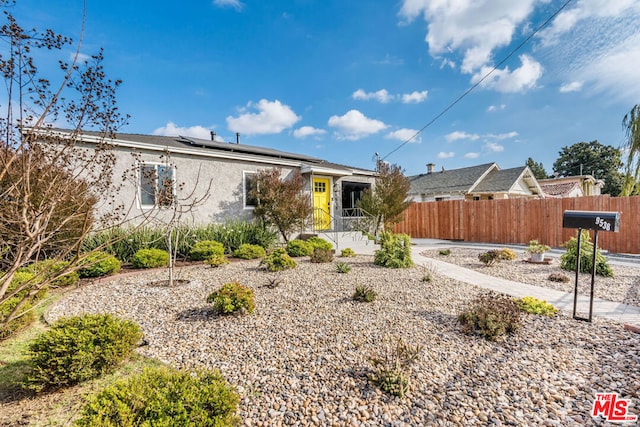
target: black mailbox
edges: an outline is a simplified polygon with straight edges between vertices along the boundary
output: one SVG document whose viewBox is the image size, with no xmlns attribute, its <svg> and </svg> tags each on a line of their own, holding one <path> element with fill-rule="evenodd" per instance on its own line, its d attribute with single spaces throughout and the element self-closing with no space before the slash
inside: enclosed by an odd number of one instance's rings
<svg viewBox="0 0 640 427">
<path fill-rule="evenodd" d="M 563 228 L 577 228 L 604 231 L 619 232 L 620 212 L 589 211 L 584 211 L 568 210 L 564 212 L 563 219 Z"/>
</svg>

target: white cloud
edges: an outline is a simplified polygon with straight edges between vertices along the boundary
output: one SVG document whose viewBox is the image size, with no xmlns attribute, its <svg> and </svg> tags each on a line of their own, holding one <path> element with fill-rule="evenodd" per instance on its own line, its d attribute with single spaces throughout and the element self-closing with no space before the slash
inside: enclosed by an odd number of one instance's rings
<svg viewBox="0 0 640 427">
<path fill-rule="evenodd" d="M 428 31 L 426 37 L 430 54 L 435 57 L 459 50 L 464 54 L 461 68 L 464 73 L 470 74 L 491 62 L 493 51 L 498 48 L 506 46 L 510 43 L 519 25 L 524 24 L 532 11 L 536 0 L 521 0 L 517 1 L 507 0 L 403 0 L 399 16 L 410 22 L 421 15 L 428 24 Z"/>
<path fill-rule="evenodd" d="M 464 155 L 464 158 L 473 159 L 475 159 L 479 157 L 480 155 L 479 153 L 475 152 L 469 152 Z"/>
<path fill-rule="evenodd" d="M 376 133 L 388 127 L 388 126 L 381 121 L 368 118 L 359 111 L 357 110 L 350 110 L 342 116 L 337 116 L 335 115 L 329 118 L 328 123 L 329 126 L 337 128 L 337 137 L 340 139 L 357 140 Z"/>
<path fill-rule="evenodd" d="M 362 89 L 357 89 L 352 95 L 353 99 L 360 100 L 370 100 L 374 99 L 381 103 L 387 103 L 393 100 L 394 96 L 389 94 L 386 89 L 382 89 L 375 92 L 366 92 Z"/>
<path fill-rule="evenodd" d="M 239 132 L 247 135 L 262 134 L 275 134 L 293 126 L 300 119 L 289 106 L 282 104 L 278 99 L 272 102 L 262 98 L 257 104 L 249 102 L 246 108 L 241 109 L 242 114 L 237 117 L 228 116 L 226 120 L 229 129 L 235 132 Z M 255 113 L 245 112 L 247 108 L 255 108 L 259 111 Z"/>
<path fill-rule="evenodd" d="M 322 129 L 315 128 L 310 126 L 303 126 L 293 131 L 293 135 L 294 137 L 303 139 L 309 136 L 318 136 L 326 134 L 326 130 Z"/>
<path fill-rule="evenodd" d="M 425 101 L 429 92 L 426 90 L 420 92 L 416 91 L 415 91 L 409 94 L 403 94 L 402 97 L 402 102 L 406 104 L 413 103 L 420 103 Z"/>
<path fill-rule="evenodd" d="M 617 98 L 633 103 L 637 103 L 640 98 L 640 73 L 636 70 L 640 70 L 640 33 L 634 36 L 629 38 L 619 45 L 599 57 L 594 58 L 588 67 L 584 67 L 579 73 L 579 77 L 583 80 L 588 81 L 593 89 L 598 92 L 605 92 L 610 93 Z"/>
<path fill-rule="evenodd" d="M 501 104 L 499 105 L 490 105 L 487 109 L 488 112 L 494 112 L 499 110 L 503 110 L 506 108 L 506 104 Z"/>
<path fill-rule="evenodd" d="M 485 146 L 489 151 L 494 152 L 500 152 L 504 151 L 504 146 L 501 145 L 493 142 L 487 142 L 485 145 Z"/>
<path fill-rule="evenodd" d="M 472 140 L 476 140 L 480 138 L 480 135 L 476 134 L 470 134 L 466 132 L 462 131 L 455 131 L 446 135 L 445 136 L 445 140 L 446 138 L 447 142 L 452 142 L 458 140 L 465 139 Z"/>
<path fill-rule="evenodd" d="M 557 16 L 549 27 L 539 34 L 544 46 L 558 43 L 559 39 L 562 35 L 571 31 L 580 21 L 595 18 L 603 19 L 619 17 L 624 15 L 628 15 L 640 12 L 640 4 L 635 0 L 579 0 L 572 5 L 574 6 L 564 10 Z"/>
<path fill-rule="evenodd" d="M 564 84 L 559 88 L 559 92 L 562 93 L 576 92 L 581 90 L 583 86 L 583 82 L 575 81 L 572 82 Z"/>
<path fill-rule="evenodd" d="M 210 129 L 204 127 L 199 125 L 188 127 L 181 127 L 170 121 L 165 126 L 157 128 L 153 131 L 153 135 L 170 136 L 180 136 L 191 137 L 209 140 L 211 138 Z"/>
<path fill-rule="evenodd" d="M 410 143 L 421 143 L 422 139 L 420 135 L 417 135 L 418 131 L 414 129 L 404 128 L 388 133 L 385 137 L 387 139 L 395 139 L 403 142 L 408 141 L 411 137 Z"/>
<path fill-rule="evenodd" d="M 456 64 L 454 61 L 444 58 L 441 63 L 440 68 L 441 69 L 445 68 L 443 67 L 448 67 L 455 70 Z"/>
<path fill-rule="evenodd" d="M 508 67 L 501 69 L 497 69 L 485 80 L 481 84 L 482 87 L 493 89 L 499 92 L 506 93 L 511 93 L 524 92 L 529 89 L 535 88 L 538 80 L 542 75 L 543 68 L 541 64 L 528 55 L 520 55 L 521 66 L 515 69 L 511 72 Z M 492 67 L 484 67 L 472 77 L 472 83 L 476 83 L 480 81 L 483 76 L 490 72 Z"/>
<path fill-rule="evenodd" d="M 437 158 L 440 159 L 444 159 L 451 158 L 455 156 L 455 153 L 453 152 L 440 152 L 437 154 Z"/>
<path fill-rule="evenodd" d="M 238 11 L 241 11 L 244 7 L 245 6 L 241 1 L 237 0 L 213 0 L 213 4 L 216 6 L 221 7 L 229 7 L 234 9 Z"/>
<path fill-rule="evenodd" d="M 489 134 L 483 136 L 486 138 L 490 138 L 500 140 L 509 139 L 517 137 L 519 135 L 518 132 L 513 131 L 511 132 L 499 134 Z"/>
<path fill-rule="evenodd" d="M 77 64 L 80 64 L 91 60 L 91 56 L 83 53 L 77 53 Z M 69 56 L 69 60 L 72 61 L 74 60 L 76 56 L 76 52 L 72 52 Z"/>
</svg>

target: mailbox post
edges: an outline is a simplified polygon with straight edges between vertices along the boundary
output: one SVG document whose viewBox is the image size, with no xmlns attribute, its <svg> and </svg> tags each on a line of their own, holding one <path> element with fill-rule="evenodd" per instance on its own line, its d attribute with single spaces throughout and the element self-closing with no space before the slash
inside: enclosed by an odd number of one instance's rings
<svg viewBox="0 0 640 427">
<path fill-rule="evenodd" d="M 563 215 L 563 228 L 578 228 L 577 247 L 577 253 L 574 294 L 573 315 L 573 319 L 591 322 L 592 320 L 594 291 L 598 237 L 598 231 L 619 232 L 620 212 L 584 211 L 566 210 Z M 593 254 L 591 279 L 589 314 L 588 318 L 578 317 L 576 313 L 577 309 L 578 285 L 580 266 L 581 234 L 582 229 L 594 230 Z"/>
</svg>

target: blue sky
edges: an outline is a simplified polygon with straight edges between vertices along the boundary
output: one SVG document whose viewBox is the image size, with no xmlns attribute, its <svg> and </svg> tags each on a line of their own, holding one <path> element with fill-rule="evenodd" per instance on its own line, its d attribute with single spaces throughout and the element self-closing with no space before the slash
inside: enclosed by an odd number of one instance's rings
<svg viewBox="0 0 640 427">
<path fill-rule="evenodd" d="M 472 92 L 411 141 L 389 155 L 477 81 L 564 4 L 564 0 L 374 0 L 370 1 L 300 0 L 198 0 L 178 2 L 140 0 L 127 2 L 87 1 L 86 24 L 82 54 L 91 55 L 103 46 L 109 77 L 125 80 L 118 96 L 120 109 L 132 117 L 122 132 L 206 137 L 215 129 L 220 139 L 233 142 L 238 131 L 243 143 L 308 154 L 339 163 L 373 169 L 376 151 L 389 162 L 400 164 L 409 175 L 424 172 L 426 162 L 450 169 L 495 161 L 503 168 L 521 166 L 529 156 L 542 163 L 549 173 L 561 147 L 592 140 L 618 147 L 623 142 L 622 118 L 640 98 L 640 0 L 572 0 L 556 18 Z M 25 27 L 50 28 L 78 39 L 82 15 L 82 1 L 20 0 L 12 11 Z"/>
</svg>

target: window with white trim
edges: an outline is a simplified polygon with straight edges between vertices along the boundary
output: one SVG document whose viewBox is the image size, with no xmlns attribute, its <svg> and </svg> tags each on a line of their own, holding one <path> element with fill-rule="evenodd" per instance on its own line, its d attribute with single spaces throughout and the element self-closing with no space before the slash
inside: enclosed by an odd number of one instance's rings
<svg viewBox="0 0 640 427">
<path fill-rule="evenodd" d="M 139 168 L 139 175 L 140 179 L 139 192 L 140 202 L 141 206 L 146 208 L 153 207 L 169 207 L 174 203 L 175 189 L 175 171 L 173 167 L 169 165 L 164 164 L 142 163 Z"/>
<path fill-rule="evenodd" d="M 256 188 L 256 178 L 257 174 L 254 172 L 248 172 L 244 171 L 243 174 L 243 191 L 244 209 L 252 209 L 256 207 L 258 203 L 257 198 L 252 195 L 252 191 Z"/>
</svg>

